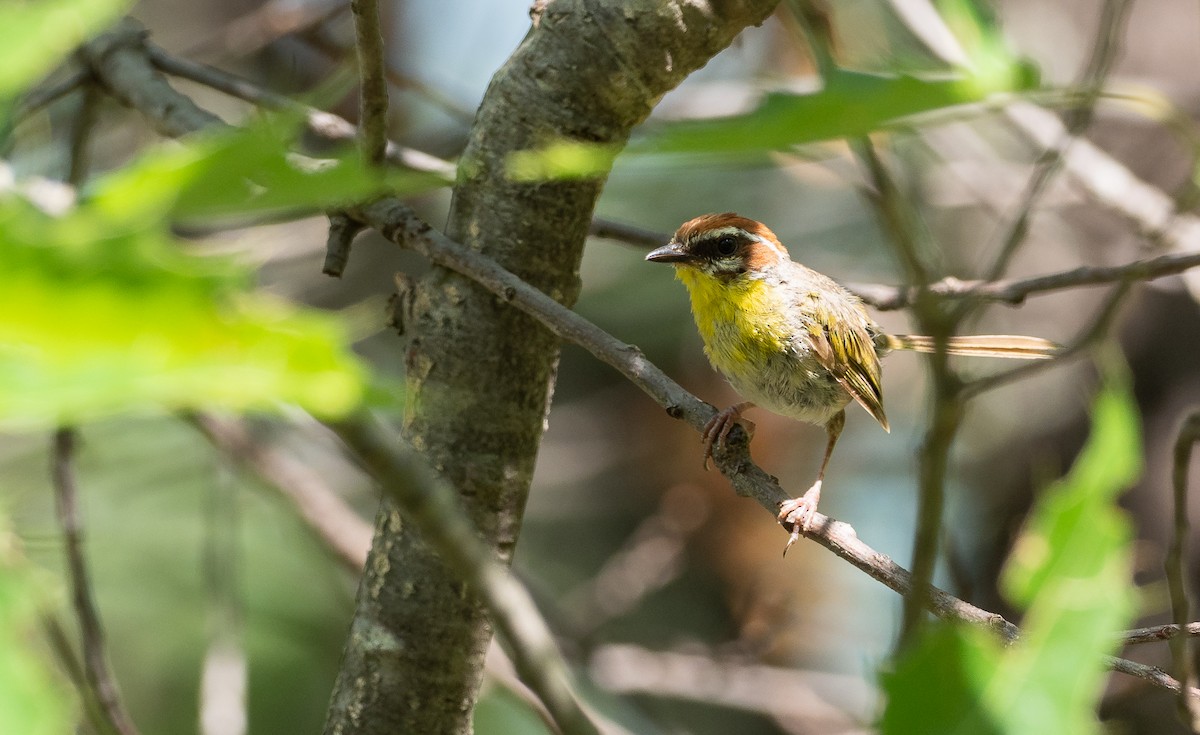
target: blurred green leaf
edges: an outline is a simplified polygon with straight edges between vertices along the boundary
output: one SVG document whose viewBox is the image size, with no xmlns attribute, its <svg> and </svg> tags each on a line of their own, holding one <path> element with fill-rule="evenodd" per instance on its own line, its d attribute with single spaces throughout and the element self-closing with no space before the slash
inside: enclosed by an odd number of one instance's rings
<svg viewBox="0 0 1200 735">
<path fill-rule="evenodd" d="M 273 407 L 282 402 L 297 403 L 318 414 L 335 415 L 350 410 L 361 398 L 364 370 L 347 350 L 349 339 L 343 326 L 330 316 L 297 308 L 266 296 L 246 292 L 247 274 L 232 262 L 187 255 L 167 238 L 159 221 L 138 229 L 133 222 L 112 220 L 86 204 L 59 219 L 45 214 L 18 198 L 0 199 L 0 257 L 6 265 L 6 287 L 0 290 L 0 423 L 21 427 L 39 427 L 152 408 L 223 407 L 236 410 Z"/>
<path fill-rule="evenodd" d="M 1002 731 L 1000 725 L 981 704 L 980 694 L 993 674 L 1001 653 L 1000 644 L 988 631 L 962 626 L 938 625 L 926 630 L 918 646 L 899 662 L 896 670 L 881 677 L 889 700 L 879 725 L 883 734 L 909 735 L 916 733 L 961 733 L 965 735 L 999 735 Z"/>
<path fill-rule="evenodd" d="M 0 65 L 0 100 L 20 92 L 46 74 L 91 35 L 113 22 L 132 4 L 129 0 L 59 0 L 11 1 L 0 4 L 0 49 L 4 49 L 4 63 Z"/>
<path fill-rule="evenodd" d="M 1135 482 L 1141 471 L 1141 441 L 1137 410 L 1124 375 L 1110 368 L 1107 383 L 1094 404 L 1092 435 L 1068 476 L 1045 494 L 1015 549 L 1000 581 L 1011 601 L 1026 608 L 1022 645 L 1012 648 L 990 692 L 997 706 L 1005 710 L 1011 732 L 1031 732 L 1031 728 L 1060 733 L 1089 733 L 1099 731 L 1094 712 L 1107 675 L 1100 662 L 1101 655 L 1114 653 L 1119 643 L 1113 633 L 1126 625 L 1134 612 L 1135 598 L 1131 583 L 1131 532 L 1127 520 L 1116 506 L 1117 495 Z"/>
<path fill-rule="evenodd" d="M 29 573 L 29 568 L 18 551 L 16 536 L 8 529 L 6 520 L 0 508 L 0 733 L 19 733 L 23 735 L 65 735 L 73 731 L 72 705 L 64 683 L 58 678 L 33 642 L 38 639 L 36 602 L 40 595 Z"/>
<path fill-rule="evenodd" d="M 1095 711 L 1107 676 L 1102 656 L 1113 653 L 1120 643 L 1114 633 L 1126 625 L 1134 612 L 1130 526 L 1116 506 L 1117 495 L 1133 483 L 1141 471 L 1141 446 L 1138 417 L 1125 375 L 1110 369 L 1105 386 L 1095 401 L 1092 435 L 1069 475 L 1047 491 L 1039 501 L 1002 577 L 1003 588 L 1012 601 L 1025 609 L 1021 639 L 1007 649 L 981 637 L 981 631 L 941 624 L 901 660 L 895 673 L 883 679 L 889 702 L 882 721 L 883 733 L 1005 733 L 1051 732 L 1063 735 L 1083 735 L 1100 731 Z M 928 686 L 937 680 L 936 696 Z"/>
<path fill-rule="evenodd" d="M 936 0 L 937 11 L 967 55 L 974 75 L 982 79 L 989 80 L 986 85 L 1000 87 L 1007 86 L 1016 89 L 1032 89 L 1040 85 L 1040 74 L 1033 62 L 1018 55 L 1011 49 L 991 8 L 975 0 Z"/>
<path fill-rule="evenodd" d="M 392 168 L 380 169 L 367 165 L 355 147 L 329 158 L 315 159 L 290 152 L 300 124 L 297 115 L 273 115 L 243 128 L 222 130 L 190 139 L 184 147 L 169 142 L 147 153 L 140 160 L 95 183 L 89 190 L 89 200 L 96 209 L 114 218 L 129 219 L 166 215 L 191 221 L 208 217 L 330 209 L 386 195 L 407 195 L 448 186 L 450 180 L 437 174 Z"/>
<path fill-rule="evenodd" d="M 1008 65 L 1008 74 L 996 70 L 984 76 L 959 72 L 939 77 L 921 77 L 905 74 L 879 74 L 837 69 L 826 76 L 822 90 L 810 94 L 769 93 L 758 107 L 749 113 L 730 117 L 674 123 L 631 145 L 623 156 L 630 158 L 669 155 L 749 155 L 827 140 L 863 136 L 870 132 L 905 122 L 917 114 L 979 102 L 996 93 L 1030 89 L 1031 79 Z M 528 181 L 552 178 L 579 178 L 606 174 L 618 150 L 610 145 L 563 141 L 557 141 L 543 148 L 511 155 L 508 164 L 511 178 Z"/>
</svg>

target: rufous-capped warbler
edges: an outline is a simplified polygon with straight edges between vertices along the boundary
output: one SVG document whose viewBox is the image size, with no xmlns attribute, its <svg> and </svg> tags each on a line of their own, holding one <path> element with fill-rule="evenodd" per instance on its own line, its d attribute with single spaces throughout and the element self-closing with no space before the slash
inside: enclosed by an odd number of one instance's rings
<svg viewBox="0 0 1200 735">
<path fill-rule="evenodd" d="M 715 445 L 723 442 L 737 422 L 752 433 L 753 424 L 740 417 L 743 411 L 757 405 L 784 416 L 826 427 L 827 445 L 815 482 L 803 495 L 782 503 L 778 519 L 793 531 L 788 547 L 809 527 L 818 503 L 826 467 L 845 421 L 845 406 L 854 399 L 890 432 L 882 401 L 880 357 L 894 349 L 934 352 L 934 339 L 925 336 L 885 334 L 872 320 L 860 298 L 826 276 L 791 260 L 787 251 L 768 226 L 733 213 L 706 214 L 682 224 L 668 244 L 649 253 L 645 260 L 674 265 L 690 296 L 692 311 L 710 361 L 746 400 L 719 412 L 706 426 L 702 436 L 705 467 Z M 1049 358 L 1059 346 L 1041 338 L 1007 335 L 951 336 L 943 347 L 948 354 L 1033 359 Z"/>
</svg>

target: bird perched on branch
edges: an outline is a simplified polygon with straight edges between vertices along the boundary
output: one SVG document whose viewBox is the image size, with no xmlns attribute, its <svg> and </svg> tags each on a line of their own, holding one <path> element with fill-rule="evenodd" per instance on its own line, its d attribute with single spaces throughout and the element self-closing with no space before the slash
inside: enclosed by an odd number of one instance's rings
<svg viewBox="0 0 1200 735">
<path fill-rule="evenodd" d="M 801 496 L 782 503 L 778 520 L 793 530 L 788 547 L 809 528 L 819 500 L 826 467 L 845 422 L 845 408 L 853 399 L 869 412 L 886 431 L 890 431 L 882 400 L 880 357 L 895 349 L 935 352 L 935 340 L 927 336 L 885 334 L 873 321 L 859 298 L 829 278 L 792 260 L 773 232 L 762 223 L 730 213 L 702 215 L 681 225 L 669 243 L 647 254 L 647 261 L 672 264 L 689 293 L 692 309 L 709 361 L 747 401 L 725 408 L 708 423 L 702 435 L 706 468 L 714 446 L 723 443 L 736 423 L 753 433 L 753 424 L 740 416 L 753 405 L 793 419 L 825 426 L 828 443 L 814 484 Z M 1041 338 L 1001 335 L 949 337 L 942 348 L 949 354 L 1030 359 L 1049 359 L 1059 346 Z"/>
</svg>

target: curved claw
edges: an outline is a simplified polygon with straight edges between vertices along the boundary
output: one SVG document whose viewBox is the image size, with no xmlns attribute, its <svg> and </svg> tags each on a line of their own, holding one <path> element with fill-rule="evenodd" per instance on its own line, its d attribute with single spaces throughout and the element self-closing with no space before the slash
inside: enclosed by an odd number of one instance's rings
<svg viewBox="0 0 1200 735">
<path fill-rule="evenodd" d="M 781 503 L 778 519 L 781 524 L 791 528 L 791 534 L 783 552 L 784 556 L 800 536 L 808 533 L 819 502 L 822 480 L 817 480 L 801 497 L 788 500 Z"/>
<path fill-rule="evenodd" d="M 733 405 L 719 412 L 705 425 L 701 438 L 704 449 L 703 467 L 707 471 L 709 461 L 713 456 L 713 450 L 715 446 L 723 444 L 735 425 L 740 424 L 749 436 L 753 436 L 755 424 L 740 415 L 754 404 L 747 402 Z"/>
</svg>

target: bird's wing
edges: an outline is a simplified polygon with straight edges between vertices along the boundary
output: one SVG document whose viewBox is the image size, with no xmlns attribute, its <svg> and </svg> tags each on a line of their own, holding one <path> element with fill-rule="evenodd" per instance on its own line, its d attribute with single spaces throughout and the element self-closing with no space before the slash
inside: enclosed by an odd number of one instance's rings
<svg viewBox="0 0 1200 735">
<path fill-rule="evenodd" d="M 818 362 L 829 371 L 842 387 L 877 420 L 885 430 L 891 431 L 882 402 L 881 371 L 880 362 L 864 316 L 858 309 L 830 309 L 827 303 L 823 308 L 812 309 L 813 318 L 807 325 Z"/>
</svg>

